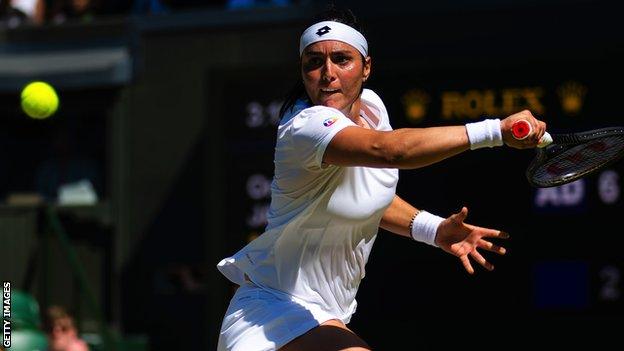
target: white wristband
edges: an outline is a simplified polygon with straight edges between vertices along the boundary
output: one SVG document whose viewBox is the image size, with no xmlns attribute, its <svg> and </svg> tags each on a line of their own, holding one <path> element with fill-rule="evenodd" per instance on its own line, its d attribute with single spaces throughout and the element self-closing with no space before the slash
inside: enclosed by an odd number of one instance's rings
<svg viewBox="0 0 624 351">
<path fill-rule="evenodd" d="M 435 243 L 435 239 L 438 227 L 444 218 L 437 216 L 425 211 L 421 211 L 412 219 L 411 234 L 414 240 L 426 243 L 433 246 L 437 246 Z"/>
<path fill-rule="evenodd" d="M 487 119 L 480 122 L 473 123 L 469 123 L 465 125 L 469 140 L 471 150 L 487 147 L 501 146 L 503 143 L 499 119 Z"/>
</svg>

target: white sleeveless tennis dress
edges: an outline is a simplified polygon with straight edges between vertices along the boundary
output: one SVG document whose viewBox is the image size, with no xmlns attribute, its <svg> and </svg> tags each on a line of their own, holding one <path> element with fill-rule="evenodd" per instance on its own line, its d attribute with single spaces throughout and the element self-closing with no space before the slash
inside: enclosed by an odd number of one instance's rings
<svg viewBox="0 0 624 351">
<path fill-rule="evenodd" d="M 322 163 L 324 152 L 334 135 L 344 128 L 356 125 L 338 110 L 323 106 L 308 106 L 300 100 L 280 122 L 275 153 L 275 174 L 272 184 L 272 196 L 266 231 L 234 255 L 219 262 L 218 268 L 228 279 L 241 286 L 234 295 L 223 320 L 218 350 L 252 351 L 275 350 L 307 331 L 330 319 L 338 319 L 348 323 L 357 306 L 355 298 L 359 284 L 365 273 L 365 266 L 374 242 L 383 213 L 394 198 L 399 170 L 361 167 L 339 167 Z M 362 115 L 375 130 L 386 131 L 392 130 L 384 103 L 373 91 L 365 89 L 362 94 Z"/>
</svg>

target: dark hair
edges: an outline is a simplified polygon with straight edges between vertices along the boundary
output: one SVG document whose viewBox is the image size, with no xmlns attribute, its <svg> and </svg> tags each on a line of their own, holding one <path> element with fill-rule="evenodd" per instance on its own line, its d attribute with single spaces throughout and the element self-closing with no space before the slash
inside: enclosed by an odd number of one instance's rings
<svg viewBox="0 0 624 351">
<path fill-rule="evenodd" d="M 332 4 L 324 11 L 315 16 L 306 26 L 305 28 L 322 21 L 333 21 L 345 24 L 357 30 L 364 35 L 364 33 L 362 28 L 356 17 L 350 9 L 341 9 Z M 280 110 L 280 118 L 284 116 L 287 111 L 293 108 L 297 100 L 301 98 L 309 99 L 306 93 L 305 88 L 301 79 L 298 79 L 295 85 L 286 96 L 285 100 Z"/>
<path fill-rule="evenodd" d="M 74 321 L 73 315 L 69 311 L 63 307 L 58 305 L 51 305 L 46 311 L 44 318 L 44 329 L 49 335 L 53 332 L 56 321 L 64 319 L 68 320 L 72 328 L 76 328 Z"/>
</svg>

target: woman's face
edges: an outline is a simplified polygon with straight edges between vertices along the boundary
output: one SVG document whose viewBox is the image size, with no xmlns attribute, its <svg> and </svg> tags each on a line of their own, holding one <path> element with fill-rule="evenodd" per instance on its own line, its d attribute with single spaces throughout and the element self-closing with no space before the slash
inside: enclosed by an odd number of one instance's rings
<svg viewBox="0 0 624 351">
<path fill-rule="evenodd" d="M 71 318 L 58 318 L 53 323 L 52 335 L 55 337 L 66 337 L 64 336 L 75 337 L 77 334 L 76 329 Z"/>
<path fill-rule="evenodd" d="M 87 10 L 91 4 L 91 1 L 89 0 L 72 0 L 72 4 L 73 8 L 76 12 L 83 12 Z"/>
<path fill-rule="evenodd" d="M 367 79 L 370 73 L 371 60 L 369 56 L 364 63 L 360 52 L 349 44 L 333 40 L 315 42 L 304 49 L 301 61 L 302 77 L 306 91 L 314 105 L 321 105 L 335 108 L 346 114 L 350 112 L 351 107 L 359 96 L 363 82 Z"/>
</svg>

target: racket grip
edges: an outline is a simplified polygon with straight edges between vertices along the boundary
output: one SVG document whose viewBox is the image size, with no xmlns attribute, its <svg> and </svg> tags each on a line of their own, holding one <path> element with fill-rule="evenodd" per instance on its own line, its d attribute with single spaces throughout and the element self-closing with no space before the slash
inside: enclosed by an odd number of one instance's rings
<svg viewBox="0 0 624 351">
<path fill-rule="evenodd" d="M 533 132 L 531 124 L 525 120 L 519 120 L 513 123 L 511 130 L 513 137 L 518 140 L 522 140 L 526 138 Z M 538 143 L 538 147 L 542 148 L 552 143 L 553 141 L 552 136 L 546 131 Z"/>
</svg>

